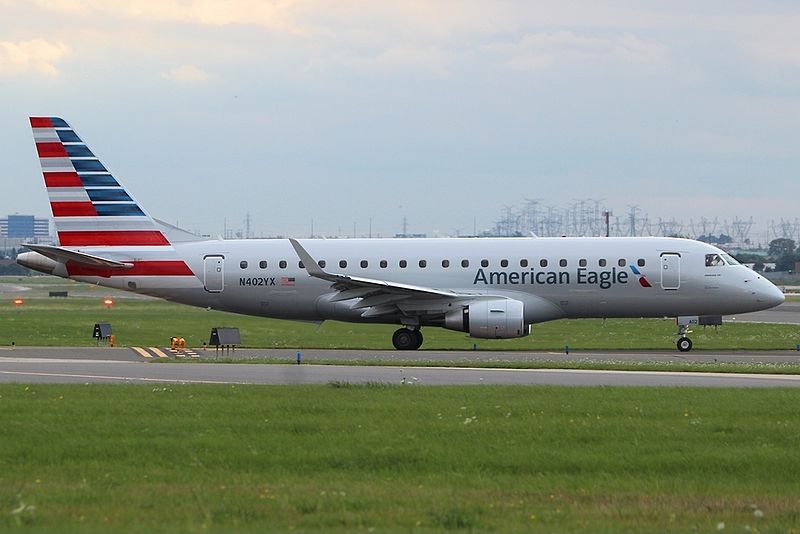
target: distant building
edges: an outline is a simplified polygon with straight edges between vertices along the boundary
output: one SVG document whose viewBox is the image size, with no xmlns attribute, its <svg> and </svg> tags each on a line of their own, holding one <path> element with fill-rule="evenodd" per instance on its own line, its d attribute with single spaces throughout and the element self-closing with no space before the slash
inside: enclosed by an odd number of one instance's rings
<svg viewBox="0 0 800 534">
<path fill-rule="evenodd" d="M 50 236 L 49 219 L 45 218 L 37 218 L 31 215 L 10 215 L 4 218 L 0 218 L 0 237 L 15 239 L 15 238 L 24 239 L 49 240 Z"/>
<path fill-rule="evenodd" d="M 13 249 L 17 249 L 22 245 L 26 243 L 32 243 L 49 244 L 53 242 L 50 232 L 49 218 L 38 218 L 31 215 L 19 215 L 15 214 L 0 219 L 0 250 L 5 252 Z"/>
</svg>

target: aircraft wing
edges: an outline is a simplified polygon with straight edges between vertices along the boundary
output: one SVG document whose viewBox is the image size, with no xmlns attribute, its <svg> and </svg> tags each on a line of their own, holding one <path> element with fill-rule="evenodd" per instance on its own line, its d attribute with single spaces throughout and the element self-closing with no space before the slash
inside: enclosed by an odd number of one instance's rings
<svg viewBox="0 0 800 534">
<path fill-rule="evenodd" d="M 333 288 L 339 292 L 330 301 L 335 302 L 358 298 L 362 299 L 354 308 L 370 308 L 362 315 L 366 317 L 392 313 L 400 308 L 407 307 L 418 308 L 419 304 L 414 305 L 412 301 L 423 301 L 435 308 L 440 308 L 435 303 L 449 302 L 465 300 L 479 300 L 487 298 L 504 298 L 502 297 L 446 291 L 427 287 L 327 272 L 319 266 L 317 262 L 296 239 L 289 239 L 305 269 L 310 276 L 331 282 Z"/>
</svg>

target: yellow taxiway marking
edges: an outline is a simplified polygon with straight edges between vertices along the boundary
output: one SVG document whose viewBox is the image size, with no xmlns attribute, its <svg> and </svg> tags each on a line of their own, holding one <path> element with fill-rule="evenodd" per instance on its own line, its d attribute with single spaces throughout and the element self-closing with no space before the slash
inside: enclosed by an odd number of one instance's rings
<svg viewBox="0 0 800 534">
<path fill-rule="evenodd" d="M 141 356 L 149 359 L 153 357 L 144 349 L 140 347 L 130 347 Z"/>
<path fill-rule="evenodd" d="M 168 358 L 167 354 L 155 347 L 149 347 L 150 352 L 151 351 L 159 357 L 162 358 Z"/>
</svg>

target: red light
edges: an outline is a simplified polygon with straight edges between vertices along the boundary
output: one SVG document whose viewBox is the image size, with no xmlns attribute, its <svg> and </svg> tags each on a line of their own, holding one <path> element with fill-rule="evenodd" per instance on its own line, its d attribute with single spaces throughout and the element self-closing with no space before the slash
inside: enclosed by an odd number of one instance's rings
<svg viewBox="0 0 800 534">
<path fill-rule="evenodd" d="M 18 298 L 13 300 L 13 304 L 16 306 L 20 306 L 24 304 L 24 300 L 20 298 Z"/>
<path fill-rule="evenodd" d="M 103 300 L 103 304 L 108 308 L 110 308 L 113 306 L 114 302 L 114 300 L 109 298 L 107 298 Z"/>
</svg>

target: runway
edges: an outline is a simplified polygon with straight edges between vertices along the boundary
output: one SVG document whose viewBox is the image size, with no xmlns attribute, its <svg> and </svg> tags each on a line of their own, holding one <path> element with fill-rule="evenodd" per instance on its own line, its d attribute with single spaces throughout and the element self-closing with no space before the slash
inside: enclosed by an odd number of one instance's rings
<svg viewBox="0 0 800 534">
<path fill-rule="evenodd" d="M 503 369 L 400 366 L 318 365 L 306 363 L 301 364 L 157 363 L 146 361 L 131 349 L 24 349 L 0 351 L 0 383 L 78 383 L 225 384 L 324 384 L 334 382 L 421 385 L 552 385 L 575 386 L 675 386 L 698 387 L 800 387 L 800 376 L 790 375 L 578 370 L 541 369 Z M 788 353 L 742 354 L 734 357 L 778 361 L 799 361 L 797 353 Z M 355 356 L 349 351 L 316 351 L 326 359 L 331 360 L 331 353 L 343 353 L 345 359 Z M 448 357 L 463 358 L 465 353 L 448 353 Z M 423 352 L 414 354 L 424 358 L 432 356 Z M 604 353 L 620 358 L 624 353 Z"/>
<path fill-rule="evenodd" d="M 800 324 L 800 302 L 794 301 L 786 301 L 778 306 L 767 310 L 732 316 L 724 316 L 724 323 L 733 322 L 772 323 L 785 324 Z"/>
</svg>

